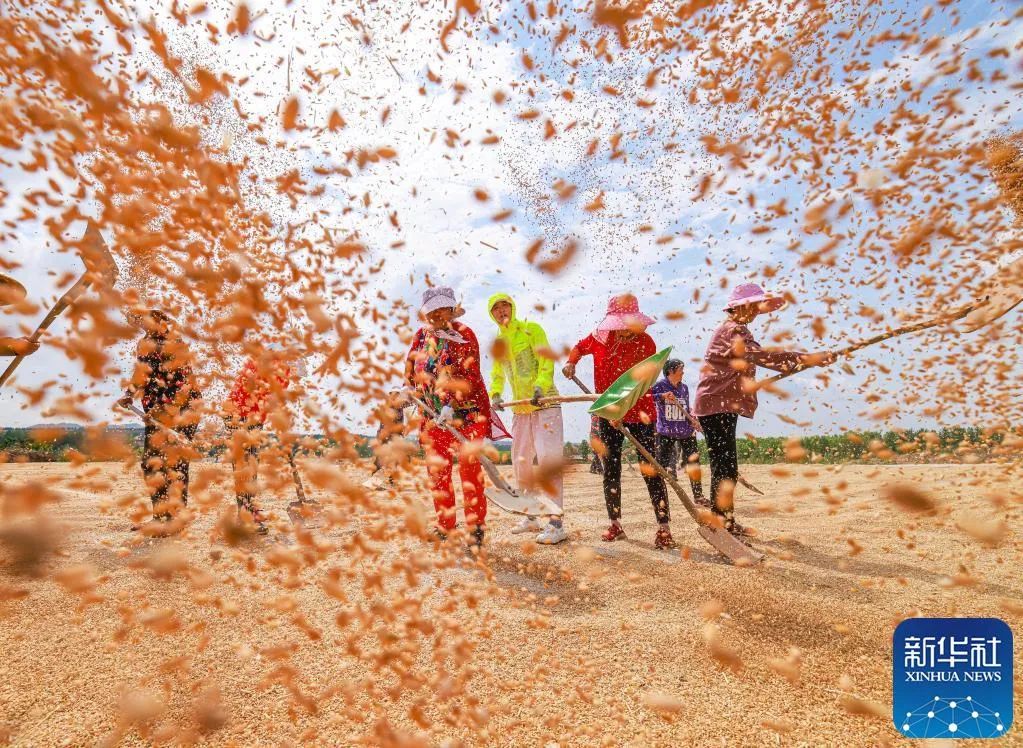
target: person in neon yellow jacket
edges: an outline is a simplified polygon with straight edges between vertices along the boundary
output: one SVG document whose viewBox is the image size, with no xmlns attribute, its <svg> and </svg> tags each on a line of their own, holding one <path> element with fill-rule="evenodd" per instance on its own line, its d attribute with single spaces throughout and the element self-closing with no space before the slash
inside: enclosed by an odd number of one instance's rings
<svg viewBox="0 0 1023 748">
<path fill-rule="evenodd" d="M 533 399 L 558 395 L 553 382 L 554 364 L 552 358 L 540 354 L 540 349 L 549 348 L 546 333 L 539 324 L 517 318 L 514 300 L 508 294 L 498 293 L 489 298 L 488 309 L 491 317 L 498 326 L 498 335 L 493 349 L 495 359 L 491 370 L 490 395 L 495 408 L 501 409 L 505 382 L 511 383 L 512 400 Z M 512 407 L 512 462 L 517 483 L 521 487 L 546 483 L 554 488 L 553 500 L 561 507 L 563 502 L 561 468 L 563 456 L 563 420 L 560 406 L 517 405 Z M 527 517 L 512 529 L 512 533 L 538 532 L 537 543 L 556 544 L 568 538 L 560 517 L 551 517 L 547 527 L 542 528 L 535 518 Z M 534 456 L 538 464 L 539 475 L 534 473 Z"/>
</svg>

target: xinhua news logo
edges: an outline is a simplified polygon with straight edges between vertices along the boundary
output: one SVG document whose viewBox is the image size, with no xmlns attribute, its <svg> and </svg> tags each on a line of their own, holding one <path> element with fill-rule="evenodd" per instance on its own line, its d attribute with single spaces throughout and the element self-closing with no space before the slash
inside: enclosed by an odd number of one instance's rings
<svg viewBox="0 0 1023 748">
<path fill-rule="evenodd" d="M 901 733 L 910 738 L 995 738 L 1005 735 L 1010 729 L 1013 715 L 1013 652 L 1012 631 L 1002 620 L 991 618 L 912 618 L 902 622 L 895 631 L 893 645 L 893 721 Z"/>
</svg>

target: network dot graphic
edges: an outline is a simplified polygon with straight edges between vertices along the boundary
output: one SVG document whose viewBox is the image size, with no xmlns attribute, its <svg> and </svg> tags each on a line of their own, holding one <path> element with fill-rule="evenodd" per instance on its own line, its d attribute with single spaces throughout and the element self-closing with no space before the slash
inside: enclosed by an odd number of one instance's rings
<svg viewBox="0 0 1023 748">
<path fill-rule="evenodd" d="M 989 738 L 1002 736 L 1005 728 L 999 713 L 988 708 L 971 697 L 949 699 L 936 696 L 913 711 L 908 711 L 902 724 L 902 731 L 909 737 L 919 738 L 964 737 Z"/>
</svg>

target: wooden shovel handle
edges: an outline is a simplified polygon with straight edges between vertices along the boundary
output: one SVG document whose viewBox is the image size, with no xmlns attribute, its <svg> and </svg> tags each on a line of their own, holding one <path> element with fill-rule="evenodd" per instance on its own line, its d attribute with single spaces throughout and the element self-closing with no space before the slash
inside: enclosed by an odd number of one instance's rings
<svg viewBox="0 0 1023 748">
<path fill-rule="evenodd" d="M 48 312 L 29 339 L 33 343 L 38 342 L 43 332 L 80 296 L 91 286 L 90 273 L 86 271 L 69 290 L 65 292 Z M 20 355 L 12 360 L 0 377 L 0 388 L 5 384 L 26 356 Z"/>
<path fill-rule="evenodd" d="M 581 395 L 562 395 L 539 398 L 538 402 L 541 406 L 566 403 L 583 402 L 594 402 L 599 396 L 592 394 L 583 394 Z M 501 402 L 501 408 L 528 405 L 533 405 L 533 399 L 522 399 L 513 401 Z"/>
<path fill-rule="evenodd" d="M 698 524 L 704 524 L 700 521 L 698 511 L 694 504 L 680 484 L 667 472 L 629 431 L 622 426 L 616 426 L 611 424 L 630 441 L 639 453 L 675 491 L 688 512 Z M 575 376 L 571 376 L 572 381 L 585 393 L 590 394 L 589 390 L 585 384 Z"/>
<path fill-rule="evenodd" d="M 180 442 L 192 446 L 193 442 L 186 436 L 170 428 L 147 414 L 132 403 L 121 407 L 131 412 L 139 417 L 145 422 L 153 423 L 159 429 Z"/>
<path fill-rule="evenodd" d="M 581 389 L 583 393 L 592 394 L 588 387 L 576 376 L 574 374 L 571 378 L 574 383 Z"/>
<path fill-rule="evenodd" d="M 665 470 L 643 446 L 628 429 L 623 426 L 616 426 L 612 425 L 630 441 L 637 451 L 675 491 L 689 513 L 698 524 L 703 524 L 700 520 L 698 511 L 689 496 L 673 476 Z"/>
<path fill-rule="evenodd" d="M 927 320 L 902 326 L 846 346 L 837 352 L 837 356 L 846 356 L 861 349 L 884 341 L 892 338 L 946 324 L 961 319 L 977 308 L 979 304 L 975 302 L 966 305 L 948 314 Z M 808 366 L 798 366 L 792 369 L 761 380 L 756 383 L 757 389 L 781 380 L 812 367 Z"/>
</svg>

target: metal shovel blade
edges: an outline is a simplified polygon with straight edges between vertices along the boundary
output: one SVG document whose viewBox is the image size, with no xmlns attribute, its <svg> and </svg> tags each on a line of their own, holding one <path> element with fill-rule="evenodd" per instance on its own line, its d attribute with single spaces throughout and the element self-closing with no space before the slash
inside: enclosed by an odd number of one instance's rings
<svg viewBox="0 0 1023 748">
<path fill-rule="evenodd" d="M 741 541 L 722 528 L 715 528 L 705 525 L 698 525 L 697 530 L 699 535 L 717 550 L 737 565 L 752 565 L 760 563 L 765 556 Z"/>
<path fill-rule="evenodd" d="M 319 502 L 307 500 L 303 501 L 296 500 L 288 504 L 287 509 L 287 513 L 293 524 L 312 529 L 319 527 L 319 523 L 314 521 L 320 517 L 322 507 Z"/>
<path fill-rule="evenodd" d="M 539 494 L 529 493 L 510 492 L 497 488 L 487 488 L 485 492 L 487 500 L 503 510 L 509 513 L 533 517 L 562 516 L 564 510 L 547 497 Z"/>
</svg>

